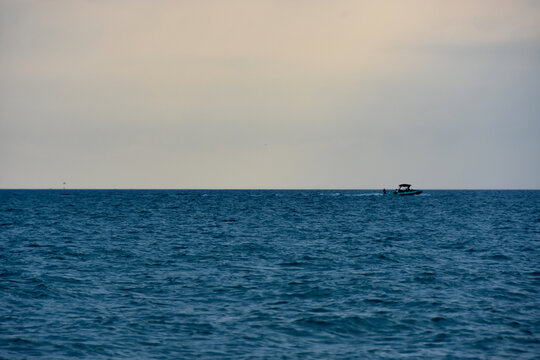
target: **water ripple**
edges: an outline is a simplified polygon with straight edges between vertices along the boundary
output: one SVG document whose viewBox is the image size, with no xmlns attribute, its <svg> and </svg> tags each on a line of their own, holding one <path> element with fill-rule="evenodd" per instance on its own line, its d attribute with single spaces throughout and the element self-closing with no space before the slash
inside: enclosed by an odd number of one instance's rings
<svg viewBox="0 0 540 360">
<path fill-rule="evenodd" d="M 424 196 L 408 198 L 387 197 L 367 191 L 36 191 L 0 190 L 0 359 L 50 358 L 263 359 L 397 359 L 477 359 L 492 358 L 537 359 L 540 352 L 539 294 L 540 191 L 430 191 Z"/>
</svg>

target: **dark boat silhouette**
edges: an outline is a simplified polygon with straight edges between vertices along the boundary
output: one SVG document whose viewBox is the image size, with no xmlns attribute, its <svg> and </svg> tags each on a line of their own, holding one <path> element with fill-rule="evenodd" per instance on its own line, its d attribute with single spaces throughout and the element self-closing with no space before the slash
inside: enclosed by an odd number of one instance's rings
<svg viewBox="0 0 540 360">
<path fill-rule="evenodd" d="M 409 184 L 399 184 L 398 189 L 397 189 L 391 194 L 396 195 L 404 196 L 409 195 L 417 195 L 422 193 L 422 191 L 420 190 L 416 190 L 409 188 L 412 186 Z"/>
</svg>

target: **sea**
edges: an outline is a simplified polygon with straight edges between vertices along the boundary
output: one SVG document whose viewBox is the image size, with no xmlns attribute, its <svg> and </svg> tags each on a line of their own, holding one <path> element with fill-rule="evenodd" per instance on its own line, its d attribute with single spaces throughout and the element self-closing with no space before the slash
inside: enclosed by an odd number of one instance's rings
<svg viewBox="0 0 540 360">
<path fill-rule="evenodd" d="M 540 191 L 427 190 L 420 196 L 393 196 L 374 190 L 0 190 L 0 359 L 540 359 Z"/>
</svg>

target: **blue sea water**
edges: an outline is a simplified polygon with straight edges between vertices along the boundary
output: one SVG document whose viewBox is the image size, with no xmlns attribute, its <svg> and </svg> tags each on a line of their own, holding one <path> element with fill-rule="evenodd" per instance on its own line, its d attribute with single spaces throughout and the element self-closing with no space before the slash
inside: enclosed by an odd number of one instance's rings
<svg viewBox="0 0 540 360">
<path fill-rule="evenodd" d="M 428 191 L 417 197 L 382 196 L 377 191 L 206 191 L 4 190 L 0 192 L 0 358 L 5 359 L 122 359 L 540 359 L 540 191 Z"/>
</svg>

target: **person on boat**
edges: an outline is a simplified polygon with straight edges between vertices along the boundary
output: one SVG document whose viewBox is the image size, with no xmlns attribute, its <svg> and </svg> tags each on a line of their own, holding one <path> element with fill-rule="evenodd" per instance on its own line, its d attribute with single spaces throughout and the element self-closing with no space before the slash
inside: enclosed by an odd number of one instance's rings
<svg viewBox="0 0 540 360">
<path fill-rule="evenodd" d="M 386 194 L 386 190 L 384 187 L 382 192 L 384 193 L 382 194 Z"/>
</svg>

